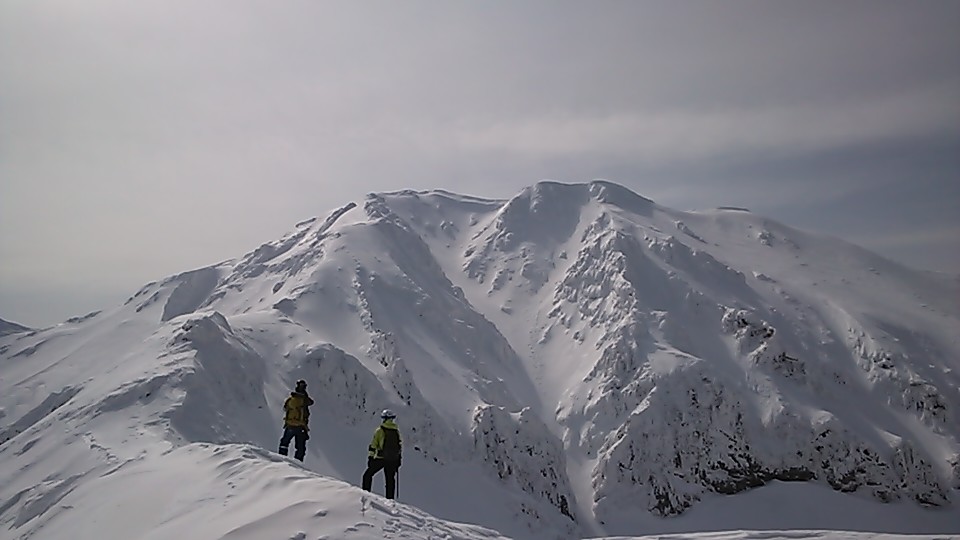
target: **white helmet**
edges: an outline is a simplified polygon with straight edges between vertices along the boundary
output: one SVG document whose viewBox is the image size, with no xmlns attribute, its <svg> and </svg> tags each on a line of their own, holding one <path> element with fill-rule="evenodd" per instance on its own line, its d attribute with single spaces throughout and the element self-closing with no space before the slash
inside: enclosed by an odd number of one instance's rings
<svg viewBox="0 0 960 540">
<path fill-rule="evenodd" d="M 396 415 L 391 409 L 387 408 L 382 411 L 381 416 L 382 419 L 391 419 L 396 418 Z"/>
</svg>

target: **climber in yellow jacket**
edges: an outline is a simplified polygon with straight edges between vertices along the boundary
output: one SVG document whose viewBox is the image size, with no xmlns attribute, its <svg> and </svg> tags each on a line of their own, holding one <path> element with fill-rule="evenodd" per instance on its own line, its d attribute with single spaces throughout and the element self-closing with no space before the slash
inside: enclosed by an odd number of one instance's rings
<svg viewBox="0 0 960 540">
<path fill-rule="evenodd" d="M 294 458 L 301 461 L 305 460 L 306 442 L 309 438 L 309 407 L 315 403 L 307 393 L 307 382 L 301 379 L 297 381 L 295 388 L 284 402 L 284 429 L 279 446 L 279 454 L 288 455 L 289 444 L 291 439 L 295 439 L 295 451 Z"/>
</svg>

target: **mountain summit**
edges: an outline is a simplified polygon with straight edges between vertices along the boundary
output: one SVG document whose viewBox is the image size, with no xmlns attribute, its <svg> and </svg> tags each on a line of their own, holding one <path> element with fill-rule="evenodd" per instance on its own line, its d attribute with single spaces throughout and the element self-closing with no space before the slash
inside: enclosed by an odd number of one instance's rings
<svg viewBox="0 0 960 540">
<path fill-rule="evenodd" d="M 684 212 L 665 208 L 616 184 L 598 181 L 584 184 L 537 183 L 508 200 L 489 200 L 441 191 L 378 193 L 319 218 L 300 222 L 292 232 L 241 257 L 148 284 L 121 305 L 40 331 L 0 336 L 0 523 L 14 536 L 76 528 L 93 509 L 85 500 L 102 485 L 118 487 L 138 510 L 152 507 L 120 486 L 150 490 L 150 472 L 189 462 L 203 481 L 244 482 L 276 494 L 288 486 L 265 472 L 292 465 L 275 454 L 283 399 L 293 380 L 306 379 L 316 400 L 305 466 L 324 490 L 352 497 L 348 482 L 356 486 L 379 409 L 396 409 L 406 444 L 400 499 L 444 519 L 476 523 L 515 538 L 565 538 L 678 530 L 697 509 L 745 501 L 757 490 L 803 504 L 806 511 L 780 510 L 783 527 L 856 527 L 905 532 L 960 532 L 956 501 L 960 487 L 960 315 L 956 280 L 907 268 L 840 240 L 803 232 L 741 209 Z M 245 511 L 210 537 L 236 530 L 272 530 L 270 518 Z M 763 515 L 729 521 L 716 511 L 717 519 L 697 518 L 700 527 L 764 528 Z M 133 537 L 155 528 L 174 534 L 169 521 L 124 522 Z M 817 519 L 837 504 L 861 509 Z M 275 514 L 301 512 L 295 502 Z"/>
</svg>

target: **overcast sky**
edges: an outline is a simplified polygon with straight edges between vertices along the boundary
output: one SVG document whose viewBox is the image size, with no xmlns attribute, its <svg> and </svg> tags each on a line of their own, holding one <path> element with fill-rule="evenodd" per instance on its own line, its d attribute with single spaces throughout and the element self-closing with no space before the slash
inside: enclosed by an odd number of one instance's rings
<svg viewBox="0 0 960 540">
<path fill-rule="evenodd" d="M 0 1 L 0 317 L 38 327 L 119 303 L 145 282 L 240 255 L 291 230 L 296 222 L 381 190 L 437 188 L 504 199 L 543 179 L 571 182 L 609 179 L 678 210 L 739 205 L 797 227 L 839 236 L 916 268 L 960 273 L 960 1 L 615 1 L 335 2 L 275 0 L 183 1 Z"/>
</svg>

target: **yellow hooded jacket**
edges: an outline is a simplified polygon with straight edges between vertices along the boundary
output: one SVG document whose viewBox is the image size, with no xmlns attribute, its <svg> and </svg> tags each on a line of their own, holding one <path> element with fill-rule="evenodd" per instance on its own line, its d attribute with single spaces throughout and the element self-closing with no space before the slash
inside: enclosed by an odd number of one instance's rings
<svg viewBox="0 0 960 540">
<path fill-rule="evenodd" d="M 284 417 L 284 427 L 308 427 L 309 417 L 309 408 L 314 402 L 309 396 L 303 393 L 291 392 L 291 395 L 285 400 L 284 407 L 285 416 Z"/>
</svg>

